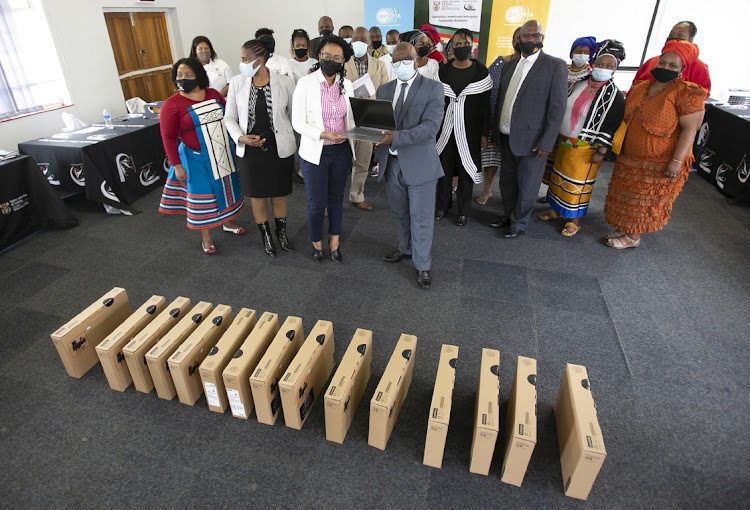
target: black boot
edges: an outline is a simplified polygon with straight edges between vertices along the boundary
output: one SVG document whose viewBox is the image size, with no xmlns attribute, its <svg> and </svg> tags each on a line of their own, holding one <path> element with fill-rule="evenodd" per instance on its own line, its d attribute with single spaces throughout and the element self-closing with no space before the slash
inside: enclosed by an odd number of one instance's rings
<svg viewBox="0 0 750 510">
<path fill-rule="evenodd" d="M 274 257 L 276 256 L 276 249 L 272 239 L 271 234 L 269 223 L 267 221 L 261 224 L 257 224 L 260 231 L 261 235 L 264 245 L 265 251 L 269 256 Z"/>
<path fill-rule="evenodd" d="M 285 251 L 294 251 L 288 239 L 287 234 L 287 221 L 286 217 L 282 218 L 276 218 L 275 220 L 276 228 L 275 233 L 280 243 L 281 248 Z"/>
</svg>

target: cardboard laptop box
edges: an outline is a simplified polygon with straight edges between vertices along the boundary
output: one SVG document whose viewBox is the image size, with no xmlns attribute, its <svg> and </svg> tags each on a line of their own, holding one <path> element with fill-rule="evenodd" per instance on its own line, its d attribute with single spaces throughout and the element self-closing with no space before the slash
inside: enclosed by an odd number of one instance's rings
<svg viewBox="0 0 750 510">
<path fill-rule="evenodd" d="M 203 388 L 198 370 L 201 363 L 206 357 L 211 348 L 215 346 L 232 321 L 232 311 L 231 307 L 219 304 L 211 313 L 178 348 L 168 359 L 168 364 L 178 398 L 181 403 L 193 406 L 203 392 Z"/>
<path fill-rule="evenodd" d="M 517 362 L 517 367 L 508 402 L 505 437 L 505 453 L 502 468 L 501 481 L 510 484 L 520 487 L 524 478 L 528 465 L 537 441 L 537 423 L 536 406 L 537 402 L 536 381 L 536 372 L 537 364 L 535 359 L 519 356 Z"/>
<path fill-rule="evenodd" d="M 256 313 L 253 309 L 242 308 L 216 345 L 212 347 L 207 356 L 199 367 L 199 371 L 209 409 L 215 412 L 224 413 L 228 405 L 225 386 L 223 382 L 222 373 L 231 358 L 248 335 L 256 323 Z"/>
<path fill-rule="evenodd" d="M 408 391 L 411 382 L 417 342 L 417 337 L 410 335 L 402 334 L 394 350 L 370 402 L 368 444 L 384 451 Z"/>
<path fill-rule="evenodd" d="M 606 451 L 586 368 L 580 365 L 567 364 L 554 407 L 565 495 L 571 497 L 586 500 L 606 456 Z"/>
<path fill-rule="evenodd" d="M 152 321 L 123 348 L 123 352 L 135 389 L 140 392 L 149 393 L 153 390 L 154 386 L 145 355 L 172 327 L 176 325 L 189 309 L 191 304 L 190 299 L 183 297 L 178 297 L 173 301 Z"/>
<path fill-rule="evenodd" d="M 423 464 L 441 469 L 450 418 L 455 377 L 455 370 L 459 348 L 453 345 L 444 344 L 441 348 L 441 353 L 438 365 L 428 423 L 423 460 Z"/>
<path fill-rule="evenodd" d="M 330 385 L 325 394 L 325 417 L 326 439 L 341 444 L 344 440 L 371 374 L 372 348 L 372 331 L 358 328 L 355 333 L 333 377 Z"/>
<path fill-rule="evenodd" d="M 285 423 L 288 427 L 299 430 L 305 422 L 314 403 L 321 391 L 333 369 L 334 348 L 333 325 L 330 321 L 319 320 L 309 334 L 307 338 L 290 364 L 279 384 Z"/>
<path fill-rule="evenodd" d="M 260 423 L 273 425 L 279 416 L 281 409 L 281 398 L 278 383 L 283 376 L 292 360 L 297 353 L 304 340 L 304 335 L 302 321 L 300 317 L 288 316 L 258 364 L 250 379 L 250 385 L 257 418 Z"/>
<path fill-rule="evenodd" d="M 247 419 L 254 407 L 253 398 L 251 392 L 249 378 L 271 342 L 279 330 L 278 315 L 274 313 L 264 312 L 253 329 L 228 363 L 222 374 L 232 415 L 238 418 Z"/>
<path fill-rule="evenodd" d="M 115 287 L 81 312 L 53 333 L 51 337 L 68 375 L 76 378 L 80 378 L 99 361 L 95 348 L 98 344 L 129 316 L 133 312 L 125 289 Z"/>
<path fill-rule="evenodd" d="M 201 301 L 190 310 L 175 326 L 166 333 L 146 355 L 147 363 L 158 397 L 170 401 L 176 394 L 173 380 L 169 371 L 167 360 L 208 315 L 214 307 L 211 303 Z"/>
<path fill-rule="evenodd" d="M 96 348 L 105 375 L 111 388 L 117 391 L 123 391 L 131 384 L 132 380 L 122 349 L 128 343 L 164 309 L 166 302 L 164 297 L 154 295 L 102 341 Z"/>
<path fill-rule="evenodd" d="M 482 354 L 475 410 L 475 417 L 470 462 L 470 472 L 488 476 L 499 430 L 499 351 L 490 349 L 483 349 Z"/>
</svg>

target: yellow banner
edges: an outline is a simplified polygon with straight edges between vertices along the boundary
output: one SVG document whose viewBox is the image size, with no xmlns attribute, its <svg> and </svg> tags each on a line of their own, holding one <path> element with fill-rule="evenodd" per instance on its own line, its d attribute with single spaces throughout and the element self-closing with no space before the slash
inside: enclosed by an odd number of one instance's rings
<svg viewBox="0 0 750 510">
<path fill-rule="evenodd" d="M 492 6 L 486 64 L 488 67 L 499 56 L 505 56 L 513 53 L 512 42 L 512 35 L 515 30 L 529 20 L 536 19 L 546 28 L 550 0 L 520 0 L 524 3 L 515 4 L 498 0 L 494 0 Z"/>
</svg>

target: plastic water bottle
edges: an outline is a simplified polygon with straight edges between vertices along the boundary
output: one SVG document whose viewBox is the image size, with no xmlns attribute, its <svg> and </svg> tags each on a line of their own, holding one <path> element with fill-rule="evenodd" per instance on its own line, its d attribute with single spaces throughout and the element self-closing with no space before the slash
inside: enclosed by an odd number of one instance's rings
<svg viewBox="0 0 750 510">
<path fill-rule="evenodd" d="M 113 129 L 113 126 L 110 113 L 105 109 L 103 111 L 103 117 L 104 123 L 107 129 Z"/>
</svg>

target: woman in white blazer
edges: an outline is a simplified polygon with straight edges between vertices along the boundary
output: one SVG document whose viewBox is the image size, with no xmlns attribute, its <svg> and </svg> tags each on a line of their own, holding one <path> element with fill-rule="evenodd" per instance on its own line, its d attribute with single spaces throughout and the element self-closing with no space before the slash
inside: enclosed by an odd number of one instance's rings
<svg viewBox="0 0 750 510">
<path fill-rule="evenodd" d="M 346 132 L 355 126 L 348 98 L 353 96 L 353 87 L 351 81 L 345 79 L 344 63 L 353 56 L 352 47 L 339 37 L 331 35 L 321 41 L 317 64 L 313 66 L 314 72 L 299 79 L 294 92 L 292 122 L 294 128 L 301 136 L 299 149 L 300 163 L 307 193 L 309 238 L 313 245 L 313 258 L 319 263 L 323 261 L 322 243 L 324 214 L 327 207 L 329 227 L 329 245 L 332 261 L 341 262 L 342 258 L 339 246 L 339 239 L 342 224 L 344 188 L 352 167 L 353 155 L 353 140 L 347 140 Z"/>
<path fill-rule="evenodd" d="M 292 191 L 292 176 L 294 172 L 294 154 L 296 150 L 296 143 L 290 120 L 292 112 L 293 80 L 286 76 L 270 71 L 266 66 L 271 41 L 264 39 L 255 39 L 245 43 L 241 50 L 240 75 L 233 78 L 230 83 L 227 99 L 225 118 L 227 130 L 235 143 L 241 189 L 243 194 L 250 197 L 253 215 L 261 234 L 266 253 L 272 257 L 276 257 L 276 250 L 270 231 L 267 199 L 271 197 L 271 205 L 276 227 L 275 233 L 283 250 L 293 251 L 287 236 L 287 197 Z"/>
</svg>

